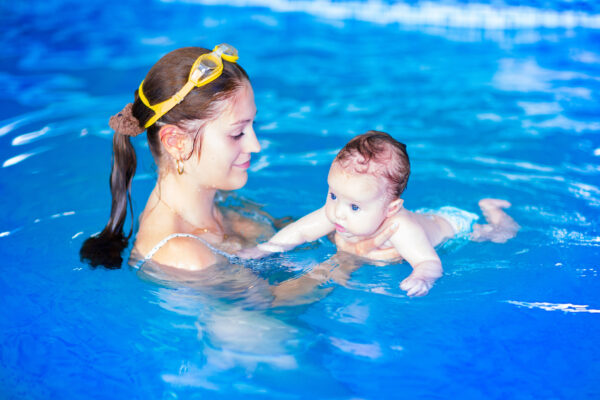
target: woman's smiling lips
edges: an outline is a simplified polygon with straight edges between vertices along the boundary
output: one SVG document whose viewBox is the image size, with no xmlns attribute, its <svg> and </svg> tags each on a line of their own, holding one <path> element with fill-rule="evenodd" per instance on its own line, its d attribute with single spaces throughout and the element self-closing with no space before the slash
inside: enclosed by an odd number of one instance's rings
<svg viewBox="0 0 600 400">
<path fill-rule="evenodd" d="M 248 169 L 250 165 L 250 160 L 249 158 L 246 162 L 235 164 L 233 165 L 236 167 L 244 169 Z"/>
</svg>

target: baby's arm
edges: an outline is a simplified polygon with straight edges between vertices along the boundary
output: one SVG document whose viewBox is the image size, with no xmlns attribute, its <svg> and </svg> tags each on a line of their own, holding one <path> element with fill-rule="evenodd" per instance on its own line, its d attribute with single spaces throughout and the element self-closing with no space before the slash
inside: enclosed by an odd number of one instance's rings
<svg viewBox="0 0 600 400">
<path fill-rule="evenodd" d="M 242 250 L 238 255 L 244 258 L 261 258 L 271 253 L 287 251 L 301 244 L 313 241 L 333 231 L 335 227 L 326 216 L 324 207 L 315 211 L 288 225 L 274 235 L 269 241 L 260 244 L 254 248 Z"/>
<path fill-rule="evenodd" d="M 401 223 L 399 228 L 390 240 L 399 253 L 413 268 L 413 272 L 399 284 L 401 289 L 407 291 L 408 296 L 425 296 L 438 278 L 442 276 L 443 271 L 440 259 L 430 242 L 422 226 L 410 218 L 406 218 L 406 220 Z"/>
</svg>

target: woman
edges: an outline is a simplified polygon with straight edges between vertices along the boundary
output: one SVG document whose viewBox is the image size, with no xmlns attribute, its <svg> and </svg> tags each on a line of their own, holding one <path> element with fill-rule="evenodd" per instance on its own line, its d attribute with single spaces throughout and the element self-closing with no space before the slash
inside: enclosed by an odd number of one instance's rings
<svg viewBox="0 0 600 400">
<path fill-rule="evenodd" d="M 148 143 L 158 168 L 158 179 L 139 221 L 139 228 L 131 257 L 140 259 L 142 263 L 151 259 L 156 263 L 185 270 L 199 270 L 216 263 L 215 246 L 230 253 L 254 244 L 260 236 L 266 240 L 273 232 L 272 227 L 242 217 L 237 213 L 219 210 L 214 201 L 218 190 L 234 190 L 245 186 L 252 153 L 261 151 L 253 127 L 256 112 L 253 91 L 247 74 L 237 62 L 237 50 L 223 43 L 211 51 L 196 47 L 181 48 L 168 53 L 153 66 L 135 94 L 135 101 L 110 119 L 110 126 L 114 129 L 113 146 L 114 155 L 110 183 L 112 198 L 111 216 L 102 233 L 85 240 L 80 252 L 81 258 L 94 266 L 102 265 L 108 268 L 120 268 L 122 261 L 121 253 L 129 242 L 123 231 L 130 195 L 131 183 L 136 167 L 136 155 L 129 138 L 146 130 Z M 372 243 L 361 243 L 361 247 L 370 248 Z"/>
</svg>

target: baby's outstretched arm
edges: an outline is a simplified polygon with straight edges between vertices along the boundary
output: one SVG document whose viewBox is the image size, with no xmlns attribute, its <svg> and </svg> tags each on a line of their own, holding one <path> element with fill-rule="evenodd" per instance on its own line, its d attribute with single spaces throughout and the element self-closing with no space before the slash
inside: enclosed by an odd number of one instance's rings
<svg viewBox="0 0 600 400">
<path fill-rule="evenodd" d="M 238 255 L 243 258 L 260 258 L 275 252 L 284 252 L 304 243 L 313 241 L 333 231 L 335 227 L 326 216 L 324 207 L 317 210 L 286 226 L 278 232 L 268 241 L 252 248 L 242 250 Z"/>
<path fill-rule="evenodd" d="M 416 221 L 408 220 L 401 224 L 396 233 L 392 236 L 391 241 L 394 246 L 402 257 L 413 267 L 413 272 L 405 279 L 400 284 L 400 288 L 406 291 L 408 296 L 423 296 L 427 294 L 436 280 L 442 276 L 443 271 L 440 259 L 430 242 L 425 231 Z"/>
<path fill-rule="evenodd" d="M 503 209 L 511 206 L 510 202 L 500 199 L 486 198 L 479 201 L 479 205 L 486 219 L 487 224 L 474 224 L 471 240 L 476 241 L 491 241 L 497 243 L 503 243 L 515 236 L 520 227 Z"/>
</svg>

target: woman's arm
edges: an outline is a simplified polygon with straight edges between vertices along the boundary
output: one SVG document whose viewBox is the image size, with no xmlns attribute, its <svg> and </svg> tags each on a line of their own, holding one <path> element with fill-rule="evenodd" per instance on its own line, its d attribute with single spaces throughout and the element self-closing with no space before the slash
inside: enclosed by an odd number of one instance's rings
<svg viewBox="0 0 600 400">
<path fill-rule="evenodd" d="M 317 265 L 311 270 L 301 276 L 287 280 L 271 288 L 274 297 L 273 304 L 275 306 L 283 304 L 300 304 L 316 300 L 314 296 L 304 297 L 310 293 L 318 286 L 329 281 L 333 281 L 340 285 L 345 286 L 347 281 L 352 273 L 362 265 L 361 261 L 352 255 L 341 253 L 337 253 L 329 259 L 324 262 Z M 325 290 L 328 292 L 334 288 L 329 288 Z"/>
</svg>

